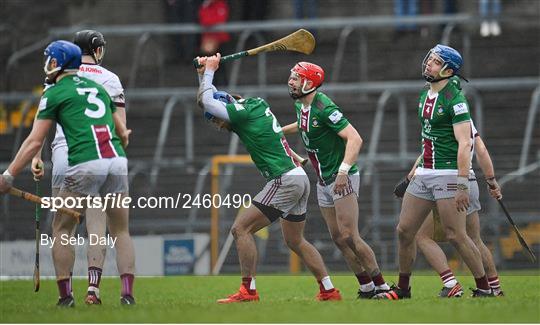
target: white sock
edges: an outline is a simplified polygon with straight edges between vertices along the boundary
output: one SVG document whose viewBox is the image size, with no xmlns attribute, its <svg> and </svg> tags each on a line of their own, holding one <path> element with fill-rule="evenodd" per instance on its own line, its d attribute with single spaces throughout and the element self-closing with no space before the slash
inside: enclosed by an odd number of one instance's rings
<svg viewBox="0 0 540 325">
<path fill-rule="evenodd" d="M 448 281 L 443 284 L 446 288 L 450 288 L 454 287 L 457 283 L 457 280 L 455 279 L 453 279 Z"/>
<path fill-rule="evenodd" d="M 360 288 L 361 292 L 369 292 L 374 290 L 375 288 L 374 282 L 372 280 L 370 283 L 362 285 L 360 285 Z"/>
<path fill-rule="evenodd" d="M 100 297 L 99 292 L 99 288 L 93 286 L 89 286 L 87 290 L 89 292 L 93 291 L 98 298 Z"/>
<path fill-rule="evenodd" d="M 379 286 L 374 287 L 379 290 L 390 290 L 390 286 L 386 283 L 383 284 Z"/>
<path fill-rule="evenodd" d="M 334 287 L 330 279 L 330 276 L 327 276 L 323 278 L 322 277 L 321 282 L 324 288 L 324 290 L 330 290 L 334 288 Z"/>
<path fill-rule="evenodd" d="M 256 290 L 256 288 L 255 277 L 252 277 L 250 285 L 250 288 L 248 289 L 252 290 Z"/>
</svg>

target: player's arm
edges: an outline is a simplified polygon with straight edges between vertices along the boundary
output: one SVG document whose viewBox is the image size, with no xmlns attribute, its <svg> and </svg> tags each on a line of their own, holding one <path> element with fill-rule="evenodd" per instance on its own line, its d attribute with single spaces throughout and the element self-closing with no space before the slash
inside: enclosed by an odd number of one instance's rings
<svg viewBox="0 0 540 325">
<path fill-rule="evenodd" d="M 491 196 L 497 199 L 501 199 L 502 197 L 501 189 L 495 178 L 494 166 L 493 165 L 492 160 L 485 144 L 480 136 L 475 136 L 475 151 L 476 157 L 481 168 L 487 183 L 489 191 Z"/>
<path fill-rule="evenodd" d="M 125 106 L 118 106 L 115 102 L 116 109 L 116 113 L 117 113 L 120 120 L 123 124 L 123 125 L 127 127 L 127 120 Z"/>
<path fill-rule="evenodd" d="M 45 142 L 44 140 L 41 146 L 38 151 L 32 159 L 31 164 L 31 170 L 35 179 L 41 179 L 44 175 L 44 171 L 42 157 L 42 150 Z M 34 124 L 37 119 L 38 113 L 36 112 L 34 120 Z"/>
<path fill-rule="evenodd" d="M 407 176 L 407 179 L 410 181 L 415 174 L 416 169 L 422 158 L 422 155 L 419 155 L 417 159 L 415 161 L 412 167 Z"/>
<path fill-rule="evenodd" d="M 458 211 L 466 211 L 469 204 L 469 182 L 468 178 L 470 166 L 471 142 L 470 133 L 471 135 L 471 123 L 468 121 L 453 124 L 453 129 L 455 138 L 458 143 L 457 163 L 458 167 L 458 171 L 457 184 L 458 190 L 455 198 Z"/>
<path fill-rule="evenodd" d="M 38 180 L 42 178 L 44 175 L 44 171 L 42 157 L 42 150 L 45 142 L 44 140 L 38 151 L 32 159 L 31 164 L 31 170 L 34 177 L 34 179 Z"/>
<path fill-rule="evenodd" d="M 470 135 L 471 133 L 471 127 L 470 122 L 466 122 L 458 123 L 453 125 L 454 135 L 458 144 L 457 165 L 458 163 L 458 176 L 468 177 L 470 167 L 471 141 Z"/>
<path fill-rule="evenodd" d="M 363 141 L 356 129 L 349 123 L 345 128 L 337 133 L 346 143 L 344 158 L 342 162 L 342 166 L 348 167 L 345 174 L 348 174 L 348 170 L 351 166 L 355 164 L 358 158 L 359 152 L 363 143 Z M 340 174 L 342 171 L 342 167 L 340 167 Z"/>
<path fill-rule="evenodd" d="M 34 157 L 41 147 L 47 135 L 49 130 L 54 123 L 54 120 L 40 119 L 34 122 L 32 130 L 21 146 L 14 159 L 8 167 L 0 181 L 0 192 L 4 193 L 8 191 L 14 179 Z"/>
<path fill-rule="evenodd" d="M 282 132 L 286 135 L 290 134 L 294 134 L 298 133 L 298 129 L 297 122 L 295 122 L 290 124 L 289 124 L 283 127 L 282 128 Z"/>
<path fill-rule="evenodd" d="M 123 147 L 126 149 L 129 143 L 129 136 L 132 131 L 126 127 L 126 126 L 123 121 L 122 115 L 117 111 L 114 111 L 112 115 L 114 124 L 115 126 L 116 133 L 120 139 Z M 124 114 L 124 118 L 125 120 L 125 116 Z"/>
<path fill-rule="evenodd" d="M 230 118 L 225 103 L 218 100 L 214 99 L 213 94 L 217 90 L 213 84 L 213 79 L 215 71 L 219 68 L 219 64 L 220 54 L 219 54 L 199 61 L 205 63 L 203 74 L 199 89 L 198 98 L 199 105 L 207 112 L 220 119 L 230 122 Z"/>
<path fill-rule="evenodd" d="M 123 87 L 120 80 L 117 76 L 113 74 L 110 79 L 107 80 L 103 85 L 106 89 L 108 94 L 113 102 L 116 109 L 123 124 L 127 126 L 127 120 L 125 102 L 125 96 Z"/>
</svg>

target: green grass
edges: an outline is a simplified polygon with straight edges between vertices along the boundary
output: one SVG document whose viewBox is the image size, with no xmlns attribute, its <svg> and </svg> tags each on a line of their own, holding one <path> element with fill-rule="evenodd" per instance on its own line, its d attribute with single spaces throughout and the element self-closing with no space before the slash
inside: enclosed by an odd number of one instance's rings
<svg viewBox="0 0 540 325">
<path fill-rule="evenodd" d="M 114 278 L 104 278 L 101 287 L 103 306 L 85 306 L 82 301 L 86 286 L 86 280 L 74 280 L 74 292 L 76 299 L 76 308 L 67 310 L 55 307 L 57 296 L 56 283 L 51 280 L 42 281 L 40 293 L 34 293 L 32 281 L 0 281 L 0 322 L 19 323 L 85 323 L 89 322 L 124 323 L 264 323 L 361 323 L 365 322 L 374 323 L 394 322 L 405 323 L 509 323 L 540 323 L 540 274 L 512 275 L 502 275 L 501 280 L 506 296 L 502 298 L 473 299 L 467 296 L 459 299 L 440 299 L 435 297 L 441 287 L 439 277 L 420 275 L 412 277 L 413 299 L 401 301 L 376 301 L 356 300 L 357 282 L 352 276 L 333 276 L 333 281 L 345 297 L 343 302 L 317 302 L 313 299 L 318 289 L 311 276 L 258 276 L 257 281 L 261 302 L 218 306 L 214 301 L 234 292 L 239 284 L 239 276 L 137 278 L 135 284 L 135 295 L 138 305 L 131 307 L 122 307 L 119 303 L 119 281 Z M 462 285 L 466 288 L 474 286 L 470 276 L 461 275 Z M 387 280 L 394 280 L 395 276 L 387 276 Z"/>
</svg>

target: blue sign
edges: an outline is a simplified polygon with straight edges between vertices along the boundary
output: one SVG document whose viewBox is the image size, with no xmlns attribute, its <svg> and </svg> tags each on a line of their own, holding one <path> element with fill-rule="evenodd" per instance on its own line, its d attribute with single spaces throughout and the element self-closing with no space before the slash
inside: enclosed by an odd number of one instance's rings
<svg viewBox="0 0 540 325">
<path fill-rule="evenodd" d="M 191 274 L 193 273 L 195 258 L 194 243 L 194 239 L 176 240 L 170 240 L 164 239 L 164 275 L 174 275 Z"/>
</svg>

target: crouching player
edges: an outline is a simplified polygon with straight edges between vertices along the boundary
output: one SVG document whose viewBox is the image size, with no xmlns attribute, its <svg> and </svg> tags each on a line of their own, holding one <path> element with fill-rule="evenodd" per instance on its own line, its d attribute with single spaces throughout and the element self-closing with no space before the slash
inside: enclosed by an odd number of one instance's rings
<svg viewBox="0 0 540 325">
<path fill-rule="evenodd" d="M 242 141 L 258 169 L 268 182 L 261 192 L 254 197 L 252 206 L 240 213 L 233 225 L 231 231 L 234 237 L 238 253 L 242 277 L 242 283 L 238 292 L 218 301 L 218 303 L 234 303 L 260 300 L 255 286 L 257 251 L 253 234 L 263 228 L 280 219 L 283 235 L 288 247 L 298 255 L 313 274 L 319 283 L 320 291 L 316 297 L 317 300 L 341 300 L 341 294 L 333 286 L 320 253 L 304 238 L 303 233 L 306 220 L 306 210 L 310 187 L 308 178 L 303 169 L 292 157 L 290 149 L 284 136 L 281 127 L 266 101 L 260 98 L 251 98 L 236 100 L 230 95 L 224 92 L 218 92 L 212 83 L 215 71 L 219 68 L 220 54 L 211 57 L 199 58 L 199 63 L 204 66 L 199 69 L 200 90 L 198 96 L 199 105 L 203 108 L 207 117 L 221 126 L 236 133 Z"/>
</svg>

